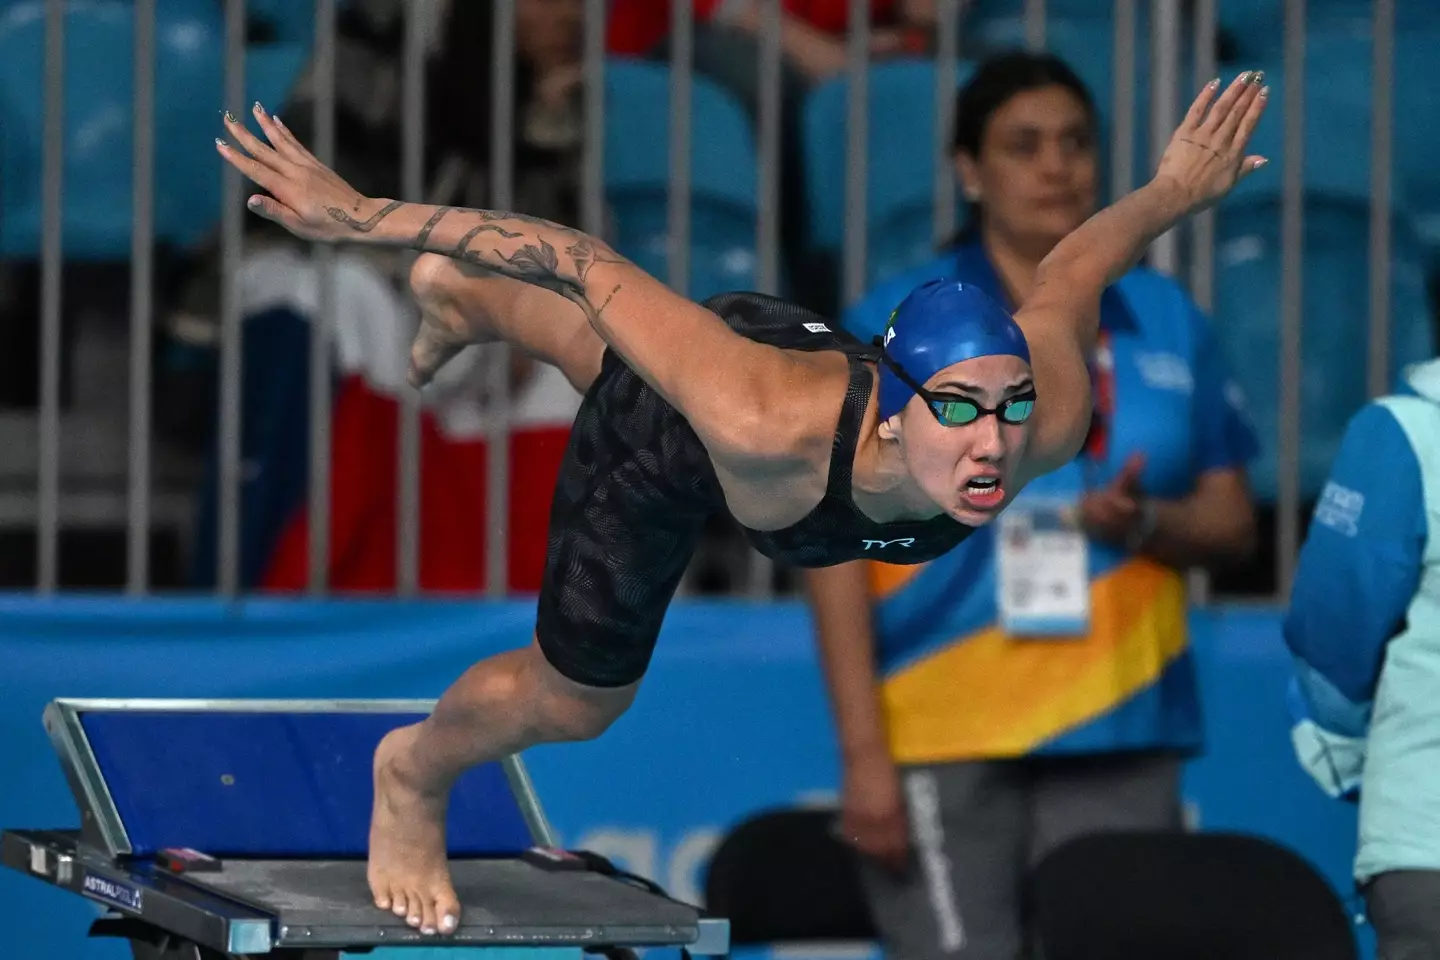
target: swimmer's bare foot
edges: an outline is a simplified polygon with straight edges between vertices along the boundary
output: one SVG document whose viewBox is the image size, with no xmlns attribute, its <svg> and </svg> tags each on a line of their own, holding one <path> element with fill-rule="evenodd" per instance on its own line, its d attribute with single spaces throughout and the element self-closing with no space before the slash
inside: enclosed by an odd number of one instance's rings
<svg viewBox="0 0 1440 960">
<path fill-rule="evenodd" d="M 409 371 L 407 377 L 409 384 L 416 389 L 425 387 L 441 368 L 471 343 L 456 335 L 442 323 L 438 321 L 427 311 L 423 316 L 411 348 Z"/>
<path fill-rule="evenodd" d="M 411 271 L 410 286 L 422 313 L 420 325 L 410 350 L 409 384 L 418 389 L 429 383 L 440 369 L 469 345 L 498 340 L 487 319 L 473 310 L 462 311 L 453 294 L 453 284 L 465 284 L 470 277 L 464 266 L 448 258 L 426 253 L 417 259 Z"/>
<path fill-rule="evenodd" d="M 459 927 L 460 905 L 451 882 L 446 855 L 445 827 L 448 793 L 433 794 L 419 788 L 406 771 L 406 758 L 418 727 L 402 727 L 386 735 L 377 748 L 374 761 L 375 800 L 369 842 L 368 881 L 377 906 L 406 918 L 409 925 L 427 934 L 451 934 Z"/>
</svg>

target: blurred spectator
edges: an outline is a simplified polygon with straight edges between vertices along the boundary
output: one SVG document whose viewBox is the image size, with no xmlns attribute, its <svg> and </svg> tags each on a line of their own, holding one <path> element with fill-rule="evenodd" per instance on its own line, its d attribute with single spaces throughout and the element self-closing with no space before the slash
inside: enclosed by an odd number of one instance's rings
<svg viewBox="0 0 1440 960">
<path fill-rule="evenodd" d="M 515 142 L 512 162 L 513 194 L 506 208 L 570 225 L 579 218 L 579 175 L 583 134 L 582 85 L 583 0 L 516 0 Z M 443 48 L 432 64 L 427 83 L 428 147 L 439 158 L 461 159 L 470 173 L 466 188 L 454 200 L 436 201 L 481 208 L 495 207 L 489 188 L 493 101 L 492 36 L 494 19 L 491 4 L 452 0 Z"/>
<path fill-rule="evenodd" d="M 1002 517 L 944 557 L 919 567 L 860 562 L 806 573 L 844 758 L 842 833 L 863 855 L 866 888 L 889 956 L 910 960 L 956 955 L 977 960 L 1016 960 L 1027 938 L 1021 885 L 1028 867 L 1056 845 L 1080 834 L 1108 829 L 1181 827 L 1180 775 L 1184 758 L 1202 747 L 1202 723 L 1188 639 L 1185 568 L 1240 556 L 1253 548 L 1253 517 L 1244 468 L 1258 446 L 1239 410 L 1206 320 L 1174 281 L 1138 267 L 1105 293 L 1100 304 L 1100 345 L 1093 362 L 1095 415 L 1087 445 L 1074 462 L 1024 490 Z M 958 98 L 954 167 L 971 210 L 967 231 L 935 260 L 875 289 L 845 316 L 845 326 L 865 341 L 882 332 L 895 306 L 918 284 L 941 275 L 978 285 L 1012 308 L 1029 295 L 1039 261 L 1094 211 L 1097 199 L 1097 122 L 1091 94 L 1066 64 L 1048 55 L 1015 52 L 984 62 Z"/>
<path fill-rule="evenodd" d="M 1290 701 L 1296 723 L 1291 735 L 1300 763 L 1328 795 L 1359 803 L 1359 840 L 1353 875 L 1365 893 L 1382 960 L 1440 957 L 1440 818 L 1440 699 L 1440 562 L 1431 524 L 1440 503 L 1440 360 L 1412 369 L 1403 392 L 1370 402 L 1350 420 L 1303 545 L 1283 630 L 1297 669 Z"/>
</svg>

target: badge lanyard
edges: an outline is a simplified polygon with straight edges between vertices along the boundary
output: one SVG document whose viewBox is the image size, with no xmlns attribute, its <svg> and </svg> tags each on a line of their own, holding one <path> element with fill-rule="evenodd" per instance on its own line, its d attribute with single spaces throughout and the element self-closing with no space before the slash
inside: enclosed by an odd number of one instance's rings
<svg viewBox="0 0 1440 960">
<path fill-rule="evenodd" d="M 1086 491 L 1097 487 L 1097 477 L 1108 460 L 1115 403 L 1115 361 L 1109 333 L 1102 329 L 1099 334 L 1093 360 L 1091 364 L 1093 391 L 1091 424 L 1084 443 L 1082 457 L 1083 483 Z"/>
</svg>

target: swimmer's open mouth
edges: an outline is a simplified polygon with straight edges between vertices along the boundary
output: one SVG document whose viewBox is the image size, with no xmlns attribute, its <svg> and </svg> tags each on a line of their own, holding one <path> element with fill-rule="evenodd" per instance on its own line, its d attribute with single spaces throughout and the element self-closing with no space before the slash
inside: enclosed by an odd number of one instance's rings
<svg viewBox="0 0 1440 960">
<path fill-rule="evenodd" d="M 1004 493 L 999 476 L 978 476 L 970 479 L 960 492 L 961 498 L 969 508 L 983 511 L 993 509 L 1003 503 Z"/>
</svg>

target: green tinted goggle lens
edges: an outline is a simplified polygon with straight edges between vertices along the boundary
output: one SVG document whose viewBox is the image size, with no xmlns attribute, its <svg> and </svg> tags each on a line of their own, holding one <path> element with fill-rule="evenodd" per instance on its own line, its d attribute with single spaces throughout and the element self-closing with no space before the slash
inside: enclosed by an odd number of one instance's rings
<svg viewBox="0 0 1440 960">
<path fill-rule="evenodd" d="M 1025 422 L 1031 415 L 1035 401 L 1033 397 L 1017 398 L 1004 402 L 997 411 L 983 410 L 978 404 L 968 400 L 933 401 L 931 405 L 943 422 L 949 425 L 964 425 L 976 421 L 983 412 L 994 412 L 1004 423 L 1019 424 Z"/>
</svg>

